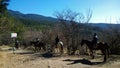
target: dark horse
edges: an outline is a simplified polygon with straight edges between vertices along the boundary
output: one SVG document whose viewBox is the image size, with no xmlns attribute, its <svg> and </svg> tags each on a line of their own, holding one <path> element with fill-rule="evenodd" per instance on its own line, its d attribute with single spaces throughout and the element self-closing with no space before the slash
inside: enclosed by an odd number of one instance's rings
<svg viewBox="0 0 120 68">
<path fill-rule="evenodd" d="M 45 43 L 38 41 L 30 41 L 30 44 L 33 45 L 34 45 L 35 49 L 35 51 L 37 51 L 41 49 L 42 47 L 44 51 L 46 50 L 45 45 Z"/>
<path fill-rule="evenodd" d="M 107 43 L 105 43 L 101 42 L 97 43 L 96 47 L 93 46 L 94 43 L 91 41 L 86 40 L 82 40 L 81 42 L 81 46 L 85 44 L 86 44 L 90 51 L 90 54 L 94 60 L 93 50 L 101 50 L 101 51 L 104 56 L 104 63 L 107 59 L 107 53 L 109 57 L 109 47 Z"/>
</svg>

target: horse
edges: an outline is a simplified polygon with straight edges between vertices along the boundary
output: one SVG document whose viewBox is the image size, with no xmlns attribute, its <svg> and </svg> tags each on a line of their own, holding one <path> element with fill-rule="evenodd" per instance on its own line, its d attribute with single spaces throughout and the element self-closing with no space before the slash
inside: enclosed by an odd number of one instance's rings
<svg viewBox="0 0 120 68">
<path fill-rule="evenodd" d="M 81 42 L 81 46 L 84 46 L 82 45 L 86 44 L 90 51 L 90 56 L 91 54 L 92 59 L 94 59 L 93 50 L 101 50 L 101 51 L 104 56 L 104 61 L 103 61 L 104 63 L 107 59 L 107 54 L 109 58 L 109 47 L 107 43 L 100 42 L 96 44 L 96 47 L 93 46 L 94 43 L 91 41 L 86 40 L 82 40 Z"/>
<path fill-rule="evenodd" d="M 35 49 L 35 51 L 39 51 L 41 48 L 45 51 L 46 51 L 45 44 L 45 43 L 38 41 L 30 41 L 30 44 L 33 45 L 34 45 Z"/>
<path fill-rule="evenodd" d="M 54 49 L 57 53 L 61 53 L 62 55 L 63 51 L 63 43 L 64 42 L 60 41 L 56 44 L 54 44 L 55 46 L 54 45 Z"/>
</svg>

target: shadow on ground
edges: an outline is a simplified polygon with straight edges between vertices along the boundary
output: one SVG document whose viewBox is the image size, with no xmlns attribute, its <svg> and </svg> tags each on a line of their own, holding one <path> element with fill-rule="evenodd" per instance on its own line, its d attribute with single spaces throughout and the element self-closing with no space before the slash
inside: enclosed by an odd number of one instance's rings
<svg viewBox="0 0 120 68">
<path fill-rule="evenodd" d="M 48 58 L 59 57 L 59 55 L 55 55 L 51 53 L 47 52 L 43 53 L 38 52 L 34 52 L 30 51 L 31 52 L 20 52 L 15 54 L 27 55 L 32 56 L 39 58 L 40 57 Z"/>
<path fill-rule="evenodd" d="M 69 65 L 80 63 L 88 65 L 96 65 L 104 63 L 105 62 L 92 62 L 86 59 L 81 59 L 77 60 L 65 59 L 67 60 L 62 60 L 64 61 L 73 62 L 68 64 Z"/>
<path fill-rule="evenodd" d="M 20 52 L 15 54 L 22 54 L 20 55 L 29 54 L 34 54 L 36 52 Z"/>
<path fill-rule="evenodd" d="M 43 55 L 42 53 L 40 57 L 49 58 L 51 58 L 55 56 L 51 53 L 44 53 Z"/>
</svg>

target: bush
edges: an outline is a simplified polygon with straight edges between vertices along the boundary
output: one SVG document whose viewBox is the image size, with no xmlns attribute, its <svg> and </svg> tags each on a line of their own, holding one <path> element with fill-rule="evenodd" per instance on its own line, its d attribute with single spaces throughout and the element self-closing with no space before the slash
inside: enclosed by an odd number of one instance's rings
<svg viewBox="0 0 120 68">
<path fill-rule="evenodd" d="M 110 48 L 111 54 L 115 54 L 120 55 L 120 44 L 116 45 L 118 44 L 114 45 L 111 45 Z"/>
</svg>

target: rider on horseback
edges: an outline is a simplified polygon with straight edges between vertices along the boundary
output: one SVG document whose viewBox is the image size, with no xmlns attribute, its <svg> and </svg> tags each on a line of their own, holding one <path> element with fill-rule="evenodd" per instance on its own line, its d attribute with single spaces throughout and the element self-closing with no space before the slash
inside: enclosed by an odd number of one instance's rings
<svg viewBox="0 0 120 68">
<path fill-rule="evenodd" d="M 98 38 L 97 34 L 95 33 L 94 32 L 93 40 L 92 40 L 94 48 L 95 47 L 97 46 Z"/>
<path fill-rule="evenodd" d="M 58 42 L 60 41 L 58 37 L 58 34 L 57 37 L 55 39 L 55 44 L 57 47 Z"/>
</svg>

